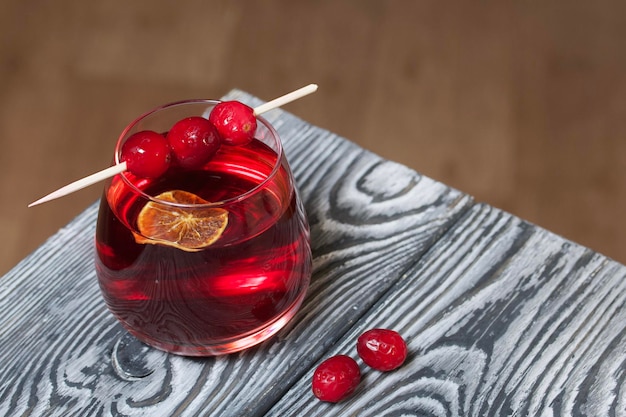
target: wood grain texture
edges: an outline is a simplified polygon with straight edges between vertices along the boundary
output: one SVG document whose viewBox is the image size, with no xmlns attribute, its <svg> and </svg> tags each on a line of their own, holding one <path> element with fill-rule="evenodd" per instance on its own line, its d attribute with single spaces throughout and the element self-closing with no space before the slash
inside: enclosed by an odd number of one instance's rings
<svg viewBox="0 0 626 417">
<path fill-rule="evenodd" d="M 348 416 L 626 416 L 626 268 L 589 250 L 487 205 L 476 205 L 357 323 L 326 356 L 342 353 L 355 357 L 355 343 L 360 333 L 370 328 L 383 327 L 395 329 L 406 338 L 411 354 L 402 368 L 389 373 L 374 372 L 359 360 L 364 377 L 355 394 L 347 401 L 333 405 L 312 400 L 310 385 L 313 367 L 267 415 Z"/>
<path fill-rule="evenodd" d="M 269 342 L 239 354 L 216 358 L 192 359 L 170 355 L 145 347 L 128 337 L 107 311 L 99 293 L 92 260 L 96 207 L 92 206 L 1 280 L 0 315 L 0 362 L 3 373 L 0 389 L 0 413 L 8 415 L 186 415 L 262 415 L 335 343 L 351 328 L 456 221 L 473 203 L 470 197 L 396 163 L 387 161 L 332 133 L 312 126 L 280 109 L 265 114 L 284 139 L 286 152 L 292 166 L 310 220 L 314 258 L 314 275 L 304 304 L 292 323 Z M 259 101 L 239 91 L 228 96 L 256 105 Z"/>
</svg>

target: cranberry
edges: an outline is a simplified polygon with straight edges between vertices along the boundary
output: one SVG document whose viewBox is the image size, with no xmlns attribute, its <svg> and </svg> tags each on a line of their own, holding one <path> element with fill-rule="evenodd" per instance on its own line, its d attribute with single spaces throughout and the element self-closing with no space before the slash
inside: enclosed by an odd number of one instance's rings
<svg viewBox="0 0 626 417">
<path fill-rule="evenodd" d="M 322 401 L 333 402 L 337 402 L 347 397 L 355 390 L 359 383 L 361 377 L 359 367 L 355 360 L 346 355 L 338 355 L 330 358 L 321 363 L 316 369 L 313 376 L 312 385 L 312 389 L 315 396 Z"/>
<path fill-rule="evenodd" d="M 169 144 L 164 136 L 153 131 L 140 131 L 129 137 L 122 146 L 121 155 L 121 160 L 126 162 L 128 171 L 139 177 L 150 178 L 157 178 L 167 171 L 171 158 L 171 154 Z"/>
<path fill-rule="evenodd" d="M 167 139 L 171 148 L 174 159 L 178 165 L 188 169 L 196 169 L 201 167 L 210 160 L 220 147 L 220 138 L 216 129 L 206 118 L 195 116 L 183 119 L 174 124 L 167 134 Z"/>
<path fill-rule="evenodd" d="M 367 331 L 360 336 L 357 341 L 357 353 L 366 364 L 375 369 L 382 371 L 389 371 L 397 368 L 403 364 L 407 355 L 407 347 L 405 342 L 401 336 L 397 332 L 387 329 L 373 329 Z"/>
<path fill-rule="evenodd" d="M 230 145 L 244 145 L 248 143 L 253 139 L 257 126 L 257 121 L 252 108 L 238 101 L 226 101 L 218 104 L 213 108 L 209 116 L 209 120 L 216 128 L 221 136 L 224 143 Z"/>
</svg>

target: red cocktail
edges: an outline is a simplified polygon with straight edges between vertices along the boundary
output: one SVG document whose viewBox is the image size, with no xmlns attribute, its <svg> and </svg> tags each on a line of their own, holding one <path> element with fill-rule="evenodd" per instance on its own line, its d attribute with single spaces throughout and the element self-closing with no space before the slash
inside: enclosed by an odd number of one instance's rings
<svg viewBox="0 0 626 417">
<path fill-rule="evenodd" d="M 307 222 L 277 133 L 264 119 L 258 118 L 255 139 L 245 145 L 233 146 L 223 144 L 209 161 L 192 169 L 174 164 L 159 178 L 142 178 L 127 172 L 113 177 L 106 185 L 100 207 L 96 238 L 98 279 L 107 306 L 129 332 L 145 343 L 173 353 L 197 356 L 222 354 L 241 350 L 265 340 L 281 328 L 295 313 L 304 298 L 311 272 L 311 257 Z M 159 108 L 137 119 L 122 133 L 116 148 L 115 162 L 119 164 L 122 145 L 134 133 L 148 129 L 165 134 L 177 121 L 186 117 L 203 115 L 217 102 L 200 100 L 176 103 Z"/>
</svg>

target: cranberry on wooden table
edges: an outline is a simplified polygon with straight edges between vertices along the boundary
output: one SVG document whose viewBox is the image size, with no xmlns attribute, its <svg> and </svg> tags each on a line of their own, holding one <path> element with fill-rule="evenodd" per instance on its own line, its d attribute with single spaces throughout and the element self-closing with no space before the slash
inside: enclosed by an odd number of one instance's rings
<svg viewBox="0 0 626 417">
<path fill-rule="evenodd" d="M 347 397 L 354 391 L 360 382 L 361 376 L 359 367 L 355 360 L 346 355 L 337 355 L 327 359 L 318 366 L 313 374 L 312 388 L 314 395 L 320 400 L 333 403 L 338 402 Z"/>
<path fill-rule="evenodd" d="M 372 329 L 363 333 L 357 340 L 357 351 L 362 360 L 369 366 L 377 370 L 384 371 L 389 371 L 397 368 L 403 364 L 407 356 L 407 346 L 404 340 L 400 334 L 392 330 L 386 329 Z"/>
</svg>

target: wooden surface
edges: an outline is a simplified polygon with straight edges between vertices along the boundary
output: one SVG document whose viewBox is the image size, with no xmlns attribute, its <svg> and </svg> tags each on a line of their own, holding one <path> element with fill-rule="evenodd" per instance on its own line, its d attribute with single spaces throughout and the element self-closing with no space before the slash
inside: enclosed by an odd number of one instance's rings
<svg viewBox="0 0 626 417">
<path fill-rule="evenodd" d="M 90 207 L 0 280 L 0 415 L 105 416 L 204 415 L 361 416 L 399 415 L 464 416 L 517 415 L 626 416 L 626 268 L 592 251 L 485 204 L 475 204 L 469 196 L 283 112 L 275 111 L 266 114 L 283 138 L 310 219 L 315 272 L 304 305 L 292 323 L 275 338 L 243 353 L 218 358 L 192 359 L 169 355 L 143 346 L 126 334 L 107 311 L 99 293 L 92 263 L 96 205 Z M 371 327 L 389 327 L 400 331 L 409 343 L 410 357 L 400 370 L 383 374 L 361 366 L 364 377 L 354 397 L 335 406 L 315 400 L 309 388 L 313 367 L 332 354 L 343 353 L 356 357 L 354 344 L 359 333 Z M 231 96 L 255 104 L 254 98 L 235 92 Z"/>
<path fill-rule="evenodd" d="M 371 370 L 359 360 L 363 371 L 362 383 L 350 401 L 333 405 L 313 402 L 309 393 L 312 370 L 308 371 L 272 409 L 268 416 L 300 415 L 313 416 L 346 415 L 375 416 L 392 415 L 435 416 L 626 416 L 626 308 L 626 268 L 597 254 L 486 205 L 476 205 L 415 265 L 325 355 L 354 354 L 357 337 L 367 329 L 379 327 L 395 329 L 407 338 L 410 355 L 405 366 L 390 374 Z"/>
<path fill-rule="evenodd" d="M 100 196 L 99 186 L 42 207 L 28 210 L 26 204 L 58 187 L 108 165 L 115 140 L 130 119 L 150 108 L 174 100 L 218 97 L 237 87 L 267 100 L 312 81 L 321 84 L 317 95 L 287 107 L 291 111 L 362 146 L 486 202 L 538 224 L 618 260 L 626 263 L 626 223 L 620 220 L 626 210 L 626 2 L 618 0 L 586 1 L 453 2 L 400 0 L 242 1 L 212 0 L 183 0 L 172 2 L 109 0 L 58 0 L 54 2 L 7 0 L 0 1 L 0 203 L 0 229 L 3 237 L 0 274 L 9 269 Z"/>
</svg>

